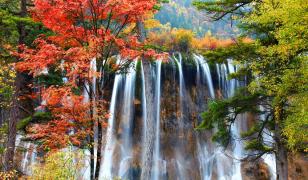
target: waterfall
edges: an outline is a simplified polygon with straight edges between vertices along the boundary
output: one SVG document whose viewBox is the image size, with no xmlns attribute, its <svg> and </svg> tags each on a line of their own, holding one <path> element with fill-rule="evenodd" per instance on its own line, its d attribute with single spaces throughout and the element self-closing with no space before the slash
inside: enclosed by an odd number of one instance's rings
<svg viewBox="0 0 308 180">
<path fill-rule="evenodd" d="M 222 149 L 218 145 L 212 145 L 211 142 L 202 142 L 199 136 L 197 138 L 197 148 L 199 164 L 199 168 L 201 176 L 201 179 L 206 180 L 211 180 L 213 175 L 214 164 L 216 163 L 217 171 L 217 175 L 218 179 L 224 179 L 225 177 L 223 165 L 224 164 L 223 160 L 225 160 L 224 154 L 222 153 Z M 202 56 L 196 55 L 194 53 L 193 58 L 197 68 L 196 77 L 197 84 L 200 84 L 200 81 L 204 82 L 204 80 L 206 80 L 207 88 L 209 92 L 211 98 L 215 98 L 213 82 L 210 70 L 208 65 L 204 58 Z M 217 70 L 218 74 L 219 84 L 220 84 L 221 75 L 219 70 Z M 212 146 L 210 145 L 214 146 L 214 149 L 209 147 Z M 217 68 L 220 65 L 216 65 Z M 201 68 L 201 72 L 200 71 Z"/>
<path fill-rule="evenodd" d="M 201 55 L 199 56 L 195 54 L 193 55 L 195 58 L 197 63 L 201 66 L 201 70 L 203 74 L 202 74 L 204 79 L 205 77 L 207 82 L 207 83 L 211 98 L 215 98 L 214 88 L 211 75 L 210 69 L 207 62 L 205 60 Z"/>
<path fill-rule="evenodd" d="M 221 75 L 220 68 L 219 64 L 216 64 L 216 69 L 218 77 L 218 84 L 220 90 L 221 88 Z"/>
<path fill-rule="evenodd" d="M 199 164 L 199 169 L 201 176 L 202 180 L 211 180 L 212 176 L 213 164 L 215 156 L 215 154 L 210 155 L 210 154 L 206 146 L 207 145 L 201 144 L 201 143 L 198 136 L 197 142 L 197 146 L 198 158 L 200 165 Z"/>
<path fill-rule="evenodd" d="M 161 87 L 161 63 L 162 63 L 159 59 L 156 63 L 156 78 L 155 83 L 156 81 L 155 88 L 155 117 L 156 123 L 155 132 L 155 136 L 154 155 L 154 159 L 153 157 L 154 163 L 153 168 L 154 166 L 153 175 L 153 180 L 159 180 L 161 175 L 160 170 L 163 169 L 159 167 L 161 158 L 160 155 L 160 105 Z"/>
<path fill-rule="evenodd" d="M 186 95 L 185 86 L 185 82 L 183 73 L 182 62 L 182 56 L 179 52 L 178 55 L 179 59 L 178 60 L 174 54 L 173 57 L 175 62 L 176 62 L 178 70 L 179 76 L 179 95 L 180 111 L 178 119 L 179 119 L 179 135 L 178 133 L 179 139 L 179 147 L 175 149 L 175 154 L 177 162 L 177 168 L 180 175 L 180 179 L 185 179 L 187 178 L 187 174 L 186 169 L 188 167 L 183 167 L 183 164 L 185 164 L 185 160 L 183 158 L 183 152 L 185 148 L 184 145 L 184 130 L 185 132 L 184 125 L 183 113 L 184 109 L 184 103 Z"/>
<path fill-rule="evenodd" d="M 275 154 L 273 153 L 269 154 L 266 154 L 262 156 L 262 158 L 267 165 L 268 165 L 270 174 L 271 176 L 271 180 L 275 180 L 276 178 L 276 163 Z M 265 129 L 262 135 L 264 140 L 265 144 L 271 147 L 272 146 L 274 141 L 272 135 L 273 137 L 273 133 L 271 132 L 267 129 Z M 262 114 L 260 118 L 261 121 L 263 121 L 265 120 L 267 115 L 266 114 Z M 261 105 L 260 107 L 260 111 L 264 111 L 265 109 L 265 107 Z"/>
<path fill-rule="evenodd" d="M 234 94 L 235 89 L 236 81 L 235 79 L 231 79 L 230 81 L 229 79 L 229 86 L 227 88 L 228 96 L 229 98 L 233 96 Z M 232 60 L 228 59 L 228 64 L 227 62 L 229 73 L 225 75 L 227 78 L 228 74 L 236 73 L 234 72 L 236 71 L 235 68 L 232 63 Z"/>
<path fill-rule="evenodd" d="M 233 170 L 232 179 L 234 180 L 238 180 L 242 179 L 241 170 L 241 164 L 240 159 L 244 157 L 243 153 L 243 149 L 242 144 L 239 140 L 240 138 L 240 131 L 241 131 L 240 127 L 239 120 L 235 121 L 231 126 L 231 133 L 235 140 L 234 139 L 233 158 L 234 158 L 233 163 L 234 163 Z M 228 93 L 228 97 L 232 97 L 234 95 L 237 83 L 235 79 L 231 79 L 230 81 L 229 79 Z M 235 67 L 232 63 L 232 60 L 228 59 L 227 62 L 229 73 L 230 74 L 237 72 Z"/>
<path fill-rule="evenodd" d="M 227 180 L 231 179 L 242 180 L 241 163 L 238 159 L 243 158 L 245 154 L 242 142 L 238 140 L 245 122 L 238 119 L 231 127 L 231 133 L 234 140 L 232 146 L 224 149 L 211 141 L 212 131 L 194 132 L 195 123 L 201 120 L 201 112 L 205 111 L 208 103 L 207 99 L 222 98 L 229 98 L 233 96 L 236 88 L 241 84 L 235 79 L 229 80 L 228 75 L 236 72 L 238 68 L 234 66 L 232 60 L 228 60 L 223 64 L 215 64 L 211 67 L 202 56 L 193 54 L 193 60 L 196 66 L 194 68 L 182 58 L 181 54 L 177 53 L 171 57 L 171 64 L 164 64 L 159 60 L 150 64 L 148 72 L 144 72 L 144 65 L 140 62 L 140 70 L 134 71 L 139 67 L 137 62 L 128 68 L 128 73 L 115 75 L 112 87 L 105 87 L 111 92 L 108 125 L 103 131 L 101 168 L 99 174 L 99 179 L 106 179 L 110 180 L 118 177 L 124 179 L 132 180 L 140 178 L 140 172 L 149 167 L 150 175 L 149 180 L 172 179 L 182 180 L 191 179 L 212 180 L 210 179 Z M 84 101 L 89 103 L 89 86 L 95 88 L 97 80 L 93 73 L 96 69 L 96 63 L 94 58 L 90 64 L 91 82 L 85 83 L 84 94 Z M 30 164 L 36 160 L 34 151 L 28 150 L 23 154 L 23 159 L 20 163 L 21 171 L 28 171 Z M 275 165 L 274 156 L 270 154 L 262 157 L 266 163 L 270 166 L 271 178 L 275 178 Z M 89 179 L 90 175 L 89 168 L 84 167 L 80 172 L 84 174 L 83 179 Z M 147 110 L 154 117 L 152 121 L 147 122 Z M 267 133 L 263 134 L 264 139 L 270 140 L 270 136 Z M 146 92 L 146 84 L 151 86 L 151 91 Z M 153 102 L 148 110 L 147 101 Z M 89 151 L 84 151 L 88 156 L 84 159 L 89 160 Z M 30 148 L 31 144 L 21 144 L 25 146 Z M 117 65 L 122 60 L 118 56 Z M 238 118 L 246 118 L 245 113 Z M 145 78 L 150 79 L 147 84 Z M 94 151 L 97 152 L 97 144 Z M 213 78 L 215 70 L 217 73 Z"/>
<path fill-rule="evenodd" d="M 185 93 L 184 94 L 185 89 L 185 85 L 183 73 L 182 62 L 182 57 L 180 53 L 179 55 L 179 60 L 174 56 L 173 56 L 176 63 L 178 67 L 179 75 L 179 95 L 181 100 L 180 102 L 182 105 L 183 96 Z"/>
<path fill-rule="evenodd" d="M 146 107 L 146 102 L 145 85 L 145 76 L 142 62 L 141 64 L 141 72 L 142 92 L 141 98 L 142 102 L 141 101 L 142 107 L 142 120 L 143 124 L 142 139 L 142 144 L 145 144 L 146 138 L 147 133 L 146 133 L 147 128 L 146 124 L 147 118 L 146 112 L 147 114 Z M 146 160 L 144 159 L 145 155 L 145 147 L 143 147 L 142 152 L 143 153 L 142 156 L 142 162 Z"/>
<path fill-rule="evenodd" d="M 179 60 L 174 56 L 173 56 L 178 68 L 179 76 L 179 91 L 180 107 L 180 115 L 179 119 L 180 119 L 179 125 L 180 125 L 179 129 L 180 131 L 180 135 L 183 135 L 184 128 L 183 115 L 183 101 L 186 94 L 185 91 L 185 83 L 183 74 L 182 61 L 182 57 L 180 53 L 179 54 Z"/>
<path fill-rule="evenodd" d="M 27 175 L 31 175 L 32 174 L 32 170 L 31 167 L 36 163 L 37 159 L 36 160 L 37 154 L 36 149 L 36 145 L 30 142 L 26 142 L 22 141 L 22 138 L 23 136 L 19 134 L 17 134 L 16 139 L 16 147 L 15 152 L 18 148 L 22 148 L 18 150 L 22 151 L 21 152 L 22 158 L 20 162 L 20 168 L 21 172 Z M 16 152 L 14 153 L 19 153 L 17 152 Z"/>
<path fill-rule="evenodd" d="M 99 175 L 99 178 L 102 179 L 106 178 L 107 179 L 111 179 L 112 177 L 112 166 L 113 160 L 112 160 L 114 148 L 115 148 L 114 126 L 115 116 L 116 110 L 115 112 L 117 96 L 118 92 L 118 88 L 120 84 L 122 78 L 122 74 L 116 74 L 113 87 L 111 100 L 110 105 L 109 112 L 111 115 L 108 120 L 108 125 L 106 135 L 106 141 L 102 142 L 105 146 L 103 154 L 103 161 L 101 161 L 101 167 Z"/>
<path fill-rule="evenodd" d="M 217 179 L 222 180 L 231 179 L 233 172 L 230 173 L 230 169 L 227 173 L 227 171 L 224 171 L 229 168 L 232 168 L 232 159 L 229 158 L 231 157 L 227 157 L 224 151 L 224 149 L 217 144 L 215 144 L 215 157 L 217 173 Z M 224 97 L 228 97 L 228 96 L 230 93 L 230 91 L 235 91 L 230 89 L 231 88 L 230 84 L 231 84 L 230 80 L 228 80 L 228 70 L 226 64 L 216 64 L 218 79 L 219 85 L 218 83 L 219 89 L 221 92 L 222 90 L 221 95 Z"/>
<path fill-rule="evenodd" d="M 241 164 L 239 160 L 244 157 L 243 147 L 242 142 L 239 141 L 240 136 L 241 126 L 240 121 L 236 121 L 231 127 L 231 132 L 233 137 L 235 137 L 234 145 L 232 149 L 232 153 L 233 159 L 231 159 L 224 154 L 223 149 L 216 144 L 214 144 L 212 149 L 213 153 L 209 152 L 209 143 L 202 143 L 198 139 L 197 145 L 198 153 L 198 157 L 200 164 L 200 170 L 202 175 L 202 179 L 208 180 L 212 179 L 212 173 L 214 166 L 213 167 L 214 160 L 216 165 L 216 171 L 217 179 L 223 180 L 226 179 L 234 179 L 238 180 L 242 179 L 241 170 Z M 236 88 L 237 88 L 238 83 L 235 79 L 228 80 L 228 74 L 236 73 L 236 69 L 231 60 L 228 60 L 227 64 L 216 64 L 217 77 L 218 81 L 218 88 L 222 90 L 222 94 L 224 94 L 227 98 L 233 96 Z M 202 75 L 200 79 L 205 78 L 207 82 L 208 89 L 212 98 L 214 98 L 214 86 L 213 88 L 211 73 L 209 67 L 206 62 L 202 56 L 194 55 L 194 60 L 196 64 L 197 68 L 197 80 L 199 79 L 198 75 L 199 71 L 199 65 L 201 68 Z M 226 172 L 225 169 L 229 166 L 233 169 Z M 246 118 L 243 114 L 241 118 Z"/>
<path fill-rule="evenodd" d="M 118 172 L 119 177 L 123 177 L 125 173 L 128 169 L 129 168 L 131 163 L 130 161 L 132 158 L 132 128 L 133 122 L 134 110 L 135 88 L 136 73 L 135 68 L 137 63 L 135 63 L 135 66 L 131 66 L 128 73 L 125 77 L 124 96 L 123 98 L 124 102 L 122 109 L 121 123 L 122 135 L 121 133 L 122 144 L 121 159 L 120 163 L 119 174 Z"/>
<path fill-rule="evenodd" d="M 29 161 L 29 157 L 28 157 L 30 150 L 29 152 L 30 146 L 31 144 L 28 142 L 27 141 L 25 148 L 26 149 L 28 150 L 25 152 L 24 160 L 23 158 L 22 162 L 22 166 L 21 169 L 22 167 L 22 172 L 27 172 L 27 166 Z"/>
</svg>

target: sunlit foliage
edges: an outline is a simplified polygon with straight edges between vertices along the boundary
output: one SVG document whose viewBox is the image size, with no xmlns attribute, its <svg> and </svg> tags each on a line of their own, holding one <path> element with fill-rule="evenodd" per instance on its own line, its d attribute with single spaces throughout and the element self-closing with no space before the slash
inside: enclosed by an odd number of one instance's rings
<svg viewBox="0 0 308 180">
<path fill-rule="evenodd" d="M 13 87 L 15 76 L 15 72 L 13 68 L 8 64 L 4 62 L 0 63 L 0 108 L 9 108 L 11 104 L 12 100 L 12 96 L 14 91 L 14 85 Z"/>
<path fill-rule="evenodd" d="M 32 167 L 31 167 L 33 175 L 29 177 L 26 179 L 37 180 L 55 179 L 60 180 L 70 180 L 77 179 L 83 176 L 82 172 L 83 173 L 82 169 L 84 168 L 85 164 L 84 160 L 86 156 L 85 155 L 81 150 L 73 150 L 72 147 L 68 147 L 66 151 L 51 152 L 46 155 L 44 159 L 44 163 L 43 164 L 39 163 L 36 164 Z"/>
<path fill-rule="evenodd" d="M 149 44 L 166 51 L 178 51 L 187 53 L 188 52 L 204 52 L 210 50 L 214 50 L 218 48 L 222 48 L 234 45 L 240 41 L 242 43 L 251 43 L 254 41 L 249 38 L 233 39 L 221 39 L 213 36 L 209 33 L 205 35 L 205 36 L 201 38 L 196 36 L 196 34 L 191 30 L 171 28 L 169 24 L 163 25 L 157 25 L 158 30 L 150 31 L 148 41 Z"/>
<path fill-rule="evenodd" d="M 0 178 L 3 180 L 11 180 L 17 178 L 17 171 L 15 170 L 7 172 L 0 172 Z"/>
</svg>

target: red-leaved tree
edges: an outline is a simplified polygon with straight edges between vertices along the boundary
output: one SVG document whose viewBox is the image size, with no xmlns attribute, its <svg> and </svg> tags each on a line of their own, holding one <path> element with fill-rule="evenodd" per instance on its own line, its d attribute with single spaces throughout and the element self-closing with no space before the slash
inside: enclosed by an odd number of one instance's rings
<svg viewBox="0 0 308 180">
<path fill-rule="evenodd" d="M 54 86 L 46 87 L 43 91 L 43 97 L 46 102 L 43 105 L 45 109 L 51 112 L 53 116 L 53 120 L 43 124 L 39 124 L 29 129 L 33 139 L 42 139 L 45 146 L 53 148 L 60 148 L 70 143 L 77 145 L 87 144 L 91 153 L 91 179 L 98 178 L 101 155 L 99 150 L 97 156 L 97 165 L 95 170 L 94 167 L 93 128 L 97 125 L 98 137 L 98 149 L 101 149 L 102 129 L 106 124 L 104 120 L 109 117 L 103 106 L 99 106 L 100 102 L 105 101 L 102 98 L 104 83 L 104 69 L 108 67 L 116 71 L 126 67 L 133 60 L 140 56 L 147 57 L 153 57 L 160 56 L 153 50 L 144 48 L 143 43 L 138 41 L 138 31 L 136 27 L 137 22 L 142 22 L 146 15 L 155 11 L 156 0 L 34 0 L 34 7 L 31 12 L 34 20 L 40 22 L 52 32 L 50 36 L 44 35 L 40 36 L 34 43 L 32 48 L 21 46 L 21 52 L 16 54 L 22 60 L 16 64 L 16 69 L 37 76 L 51 68 L 60 70 L 67 81 L 63 86 Z M 89 101 L 85 103 L 85 97 L 77 93 L 74 93 L 74 89 L 84 85 L 89 97 Z M 121 62 L 115 63 L 113 57 L 117 55 L 123 56 Z M 96 68 L 89 66 L 94 59 L 96 63 Z"/>
</svg>

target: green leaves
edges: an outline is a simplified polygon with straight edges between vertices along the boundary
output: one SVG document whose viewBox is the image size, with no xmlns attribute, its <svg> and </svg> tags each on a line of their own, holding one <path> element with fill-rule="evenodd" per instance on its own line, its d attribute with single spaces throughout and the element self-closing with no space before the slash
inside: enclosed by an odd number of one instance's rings
<svg viewBox="0 0 308 180">
<path fill-rule="evenodd" d="M 248 112 L 255 114 L 261 113 L 260 112 L 257 106 L 258 103 L 263 100 L 260 94 L 249 94 L 246 88 L 242 88 L 237 91 L 234 97 L 224 100 L 214 100 L 210 102 L 208 106 L 208 110 L 202 114 L 203 122 L 195 129 L 199 130 L 206 129 L 212 129 L 216 127 L 218 131 L 214 134 L 213 139 L 215 141 L 226 147 L 230 143 L 231 137 L 230 131 L 231 126 L 236 120 L 239 115 Z M 255 129 L 250 130 L 254 132 L 248 135 L 254 135 L 256 127 Z"/>
<path fill-rule="evenodd" d="M 307 152 L 308 150 L 308 103 L 307 98 L 308 100 L 308 95 L 307 91 L 305 92 L 292 97 L 290 100 L 291 105 L 289 109 L 288 108 L 288 113 L 290 114 L 286 119 L 285 123 L 284 124 L 283 134 L 287 137 L 288 146 L 291 150 L 296 151 L 298 150 L 301 151 Z"/>
<path fill-rule="evenodd" d="M 273 148 L 265 145 L 262 140 L 263 139 L 254 139 L 250 141 L 245 143 L 245 149 L 247 150 L 251 150 L 260 151 L 264 153 L 268 152 L 272 152 L 273 150 Z"/>
<path fill-rule="evenodd" d="M 240 15 L 244 15 L 247 11 L 246 12 L 243 8 L 253 2 L 255 1 L 253 0 L 234 0 L 206 1 L 201 1 L 197 0 L 199 1 L 194 1 L 193 4 L 197 9 L 202 10 L 206 12 L 210 15 L 213 20 L 220 20 L 226 16 L 229 15 L 236 15 L 236 16 Z"/>
</svg>

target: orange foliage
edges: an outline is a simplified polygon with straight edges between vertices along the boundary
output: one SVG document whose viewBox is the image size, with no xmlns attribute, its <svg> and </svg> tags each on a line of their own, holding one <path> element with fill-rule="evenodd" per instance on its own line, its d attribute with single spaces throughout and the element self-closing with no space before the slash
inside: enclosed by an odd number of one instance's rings
<svg viewBox="0 0 308 180">
<path fill-rule="evenodd" d="M 101 101 L 93 102 L 96 112 L 94 116 L 90 116 L 89 111 L 90 103 L 84 103 L 84 96 L 75 95 L 70 87 L 65 87 L 59 88 L 51 86 L 43 92 L 43 98 L 46 102 L 41 109 L 45 108 L 52 112 L 53 120 L 45 124 L 35 125 L 29 128 L 27 132 L 31 133 L 30 137 L 33 139 L 43 139 L 44 141 L 43 147 L 55 148 L 59 148 L 64 147 L 69 143 L 79 146 L 82 145 L 83 140 L 89 135 L 92 135 L 93 122 L 101 123 L 104 128 L 106 125 L 106 119 L 108 119 L 109 115 L 105 110 L 104 104 L 107 104 Z"/>
<path fill-rule="evenodd" d="M 44 145 L 54 148 L 65 146 L 69 142 L 78 145 L 82 144 L 86 136 L 92 134 L 91 130 L 95 122 L 101 123 L 103 127 L 106 126 L 105 119 L 109 116 L 102 105 L 103 103 L 96 97 L 90 97 L 90 103 L 84 103 L 84 97 L 77 95 L 72 92 L 72 88 L 76 88 L 81 83 L 86 83 L 91 85 L 93 77 L 97 77 L 102 76 L 100 69 L 107 62 L 112 64 L 112 56 L 120 54 L 126 60 L 133 60 L 140 56 L 155 57 L 164 55 L 157 54 L 154 50 L 145 48 L 143 44 L 138 41 L 138 34 L 134 31 L 124 31 L 131 26 L 135 26 L 137 21 L 142 21 L 150 14 L 155 12 L 154 5 L 158 2 L 155 0 L 108 0 L 104 1 L 94 0 L 34 0 L 34 6 L 31 12 L 34 20 L 40 22 L 47 28 L 53 32 L 52 37 L 40 36 L 34 43 L 34 48 L 21 46 L 19 51 L 14 54 L 22 60 L 16 64 L 16 69 L 23 72 L 27 72 L 32 75 L 36 76 L 47 72 L 49 68 L 54 68 L 61 71 L 68 81 L 63 87 L 52 86 L 43 91 L 43 98 L 46 102 L 45 108 L 52 113 L 54 119 L 46 124 L 37 125 L 29 129 L 32 134 L 31 137 L 35 139 L 44 139 Z M 96 58 L 98 72 L 94 72 L 90 65 L 93 58 Z M 116 65 L 115 70 L 121 66 Z"/>
<path fill-rule="evenodd" d="M 222 48 L 230 46 L 235 44 L 237 40 L 233 39 L 219 39 L 215 37 L 208 35 L 204 36 L 203 38 L 199 38 L 195 36 L 194 32 L 190 31 L 192 30 L 179 29 L 174 28 L 170 30 L 154 31 L 149 33 L 149 38 L 148 43 L 159 47 L 164 47 L 166 50 L 171 51 L 184 51 L 197 50 L 201 51 L 208 50 L 213 50 L 217 48 Z M 253 42 L 253 40 L 249 38 L 244 38 L 240 40 L 244 43 L 249 43 Z"/>
<path fill-rule="evenodd" d="M 213 50 L 217 48 L 226 47 L 227 47 L 234 44 L 235 42 L 234 40 L 230 39 L 218 39 L 214 37 L 209 36 L 205 36 L 205 37 L 199 39 L 195 38 L 194 38 L 192 43 L 194 48 L 200 50 Z"/>
<path fill-rule="evenodd" d="M 16 65 L 17 69 L 21 71 L 28 71 L 32 74 L 37 75 L 50 65 L 54 65 L 63 60 L 70 67 L 75 67 L 74 72 L 88 71 L 87 67 L 92 58 L 106 58 L 113 55 L 120 54 L 127 59 L 133 59 L 144 54 L 153 54 L 143 49 L 143 45 L 137 41 L 138 37 L 136 33 L 121 35 L 125 28 L 131 24 L 133 24 L 147 16 L 149 12 L 154 12 L 154 5 L 157 3 L 156 0 L 109 0 L 105 1 L 91 0 L 70 0 L 66 1 L 60 0 L 35 0 L 32 12 L 34 20 L 44 23 L 42 24 L 56 34 L 49 37 L 41 37 L 35 41 L 36 49 L 30 49 L 22 46 L 23 53 L 15 54 L 24 60 Z"/>
</svg>

